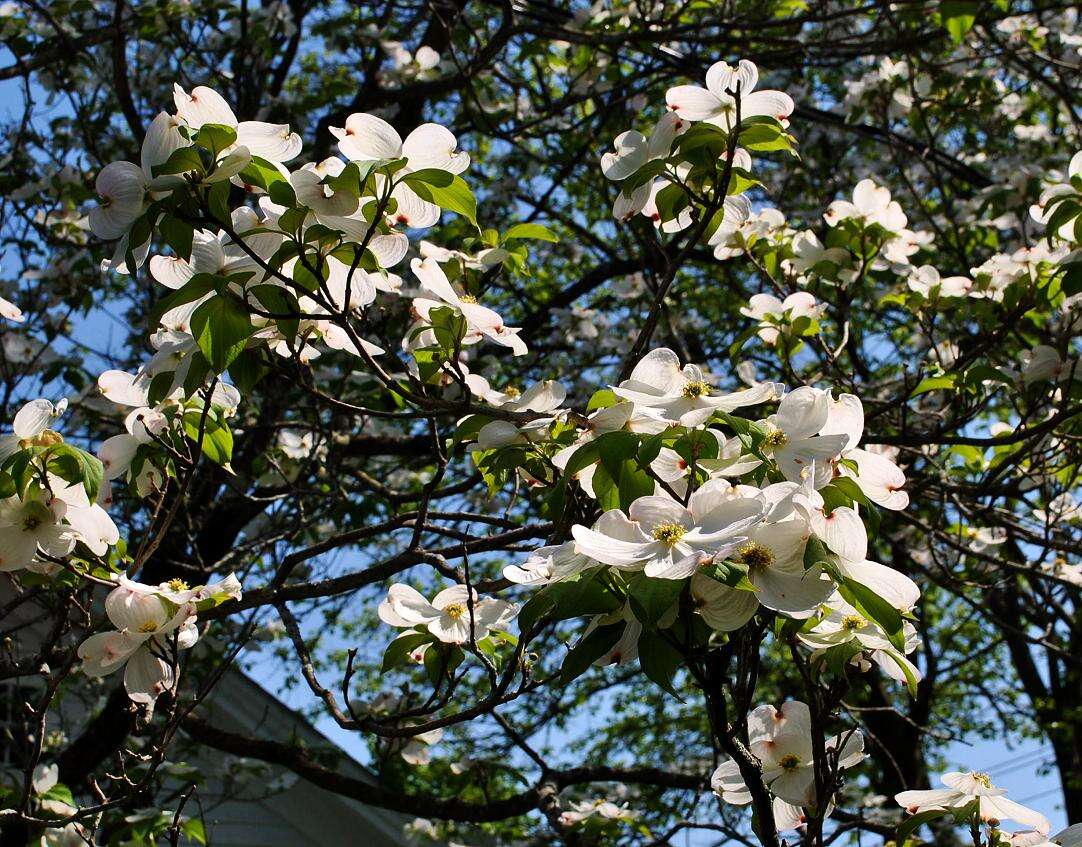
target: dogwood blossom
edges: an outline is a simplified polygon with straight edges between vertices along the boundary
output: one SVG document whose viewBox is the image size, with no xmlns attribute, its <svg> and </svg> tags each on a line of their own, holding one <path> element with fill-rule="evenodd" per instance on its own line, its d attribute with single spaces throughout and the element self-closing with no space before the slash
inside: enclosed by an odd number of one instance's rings
<svg viewBox="0 0 1082 847">
<path fill-rule="evenodd" d="M 1045 835 L 1050 831 L 1050 821 L 1041 814 L 1006 798 L 1006 790 L 995 786 L 988 774 L 980 772 L 952 772 L 942 775 L 940 780 L 945 787 L 940 789 L 903 791 L 897 794 L 894 800 L 911 814 L 934 809 L 959 810 L 975 803 L 980 820 L 997 827 L 1002 821 L 1010 820 L 1031 827 L 1038 832 Z"/>
<path fill-rule="evenodd" d="M 627 570 L 644 570 L 646 576 L 669 579 L 683 579 L 693 574 L 704 561 L 726 555 L 744 540 L 746 532 L 761 520 L 765 509 L 759 501 L 749 498 L 722 499 L 715 487 L 705 485 L 692 495 L 686 508 L 669 497 L 653 495 L 639 498 L 630 505 L 627 519 L 619 512 L 612 513 L 611 521 L 615 524 L 626 522 L 620 537 L 577 525 L 572 530 L 578 552 L 605 564 Z"/>
<path fill-rule="evenodd" d="M 706 87 L 683 85 L 670 88 L 666 94 L 666 103 L 669 110 L 689 121 L 705 121 L 726 130 L 732 130 L 738 107 L 742 119 L 758 116 L 770 116 L 785 124 L 795 108 L 792 98 L 783 92 L 774 90 L 755 90 L 759 76 L 757 65 L 743 58 L 735 67 L 722 61 L 712 65 L 706 73 Z"/>
<path fill-rule="evenodd" d="M 638 362 L 628 378 L 613 389 L 616 395 L 646 409 L 656 411 L 670 421 L 677 421 L 686 426 L 694 426 L 706 421 L 716 411 L 730 412 L 742 407 L 756 405 L 771 399 L 776 395 L 776 386 L 772 383 L 762 383 L 750 388 L 730 393 L 716 393 L 700 366 L 690 364 L 681 367 L 678 355 L 668 348 L 656 348 L 648 353 Z"/>
<path fill-rule="evenodd" d="M 775 797 L 796 806 L 817 806 L 820 800 L 816 795 L 815 760 L 813 751 L 811 713 L 806 703 L 792 700 L 784 703 L 780 709 L 767 705 L 757 707 L 748 717 L 749 749 L 761 765 L 764 784 Z M 711 787 L 724 802 L 746 806 L 752 798 L 735 760 L 727 758 L 712 774 Z M 865 759 L 862 733 L 858 730 L 850 730 L 827 739 L 825 745 L 831 757 L 836 759 L 838 770 L 849 769 Z"/>
<path fill-rule="evenodd" d="M 394 583 L 378 610 L 379 618 L 389 625 L 402 628 L 423 627 L 445 643 L 460 644 L 483 637 L 491 629 L 504 629 L 517 612 L 517 607 L 505 601 L 492 598 L 478 599 L 476 593 L 461 585 L 456 585 L 439 592 L 430 603 L 415 589 L 401 583 Z"/>
<path fill-rule="evenodd" d="M 157 586 L 143 585 L 122 575 L 116 578 L 117 585 L 107 596 L 105 602 L 106 613 L 115 630 L 92 635 L 81 644 L 77 651 L 85 672 L 90 676 L 101 677 L 125 667 L 124 683 L 130 699 L 150 706 L 162 692 L 172 689 L 175 682 L 175 668 L 171 656 L 172 650 L 188 649 L 198 641 L 199 633 L 196 625 L 197 603 L 205 599 L 223 600 L 241 598 L 240 584 L 233 575 L 217 583 L 192 589 L 179 580 Z"/>
</svg>

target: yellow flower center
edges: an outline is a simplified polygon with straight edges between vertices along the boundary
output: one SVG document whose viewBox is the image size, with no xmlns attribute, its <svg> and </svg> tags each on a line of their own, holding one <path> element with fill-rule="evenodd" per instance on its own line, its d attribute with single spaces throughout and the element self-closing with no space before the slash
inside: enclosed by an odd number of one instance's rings
<svg viewBox="0 0 1082 847">
<path fill-rule="evenodd" d="M 20 440 L 19 444 L 21 449 L 25 449 L 33 446 L 42 447 L 48 447 L 63 443 L 63 438 L 60 433 L 50 430 L 45 430 L 34 437 Z"/>
<path fill-rule="evenodd" d="M 977 772 L 972 774 L 974 780 L 976 781 L 986 788 L 992 788 L 992 783 L 990 775 L 987 773 L 981 772 Z"/>
<path fill-rule="evenodd" d="M 784 770 L 788 772 L 794 771 L 800 765 L 800 757 L 795 754 L 789 754 L 781 758 L 779 762 L 780 767 Z"/>
<path fill-rule="evenodd" d="M 517 388 L 513 386 L 508 386 L 504 388 L 503 393 L 507 396 L 511 398 L 517 398 L 521 395 L 521 391 Z"/>
<path fill-rule="evenodd" d="M 448 605 L 444 610 L 444 613 L 450 617 L 451 619 L 456 621 L 466 615 L 468 610 L 466 605 L 457 603 Z"/>
<path fill-rule="evenodd" d="M 764 446 L 775 448 L 782 447 L 788 442 L 788 438 L 782 430 L 778 429 L 774 429 L 768 434 L 764 440 Z"/>
<path fill-rule="evenodd" d="M 850 631 L 862 628 L 865 624 L 864 619 L 857 615 L 848 615 L 844 617 L 841 625 L 843 630 Z"/>
<path fill-rule="evenodd" d="M 178 592 L 188 590 L 189 586 L 185 581 L 179 578 L 175 578 L 170 580 L 169 580 L 167 584 L 170 590 Z"/>
<path fill-rule="evenodd" d="M 461 302 L 469 304 L 477 304 L 477 299 L 473 296 L 469 294 L 464 294 L 459 297 Z"/>
<path fill-rule="evenodd" d="M 755 542 L 750 542 L 740 547 L 739 554 L 740 561 L 752 568 L 765 568 L 770 566 L 775 560 L 774 554 L 767 548 Z"/>
<path fill-rule="evenodd" d="M 680 541 L 687 530 L 679 524 L 662 524 L 655 527 L 652 533 L 653 538 L 666 544 L 673 545 Z"/>
<path fill-rule="evenodd" d="M 152 633 L 156 631 L 158 627 L 156 623 L 148 620 L 141 624 L 139 631 L 142 633 Z"/>
<path fill-rule="evenodd" d="M 698 381 L 688 381 L 683 388 L 683 396 L 687 398 L 698 398 L 707 395 L 710 389 L 709 385 L 705 382 L 700 380 Z"/>
</svg>

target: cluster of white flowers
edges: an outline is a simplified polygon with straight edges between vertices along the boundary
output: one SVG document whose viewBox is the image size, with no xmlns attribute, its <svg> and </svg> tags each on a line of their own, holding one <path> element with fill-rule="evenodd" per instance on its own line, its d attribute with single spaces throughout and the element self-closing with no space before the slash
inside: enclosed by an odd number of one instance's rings
<svg viewBox="0 0 1082 847">
<path fill-rule="evenodd" d="M 665 196 L 673 192 L 681 196 L 688 182 L 698 183 L 698 176 L 690 161 L 669 164 L 675 141 L 697 124 L 715 127 L 725 133 L 734 133 L 738 114 L 741 122 L 759 117 L 773 118 L 785 127 L 795 106 L 791 97 L 783 92 L 772 90 L 757 90 L 758 72 L 756 64 L 742 59 L 735 67 L 721 61 L 712 65 L 706 76 L 706 87 L 683 85 L 669 89 L 666 95 L 667 112 L 656 123 L 648 136 L 633 129 L 620 134 L 613 143 L 614 150 L 603 155 L 600 166 L 606 178 L 622 184 L 612 212 L 618 220 L 626 222 L 638 214 L 644 215 L 666 234 L 686 230 L 694 221 L 693 208 L 689 202 Z M 734 234 L 749 226 L 768 227 L 777 221 L 755 216 L 747 199 L 734 193 L 719 199 L 720 214 L 712 224 L 708 241 L 720 259 L 732 254 Z M 748 172 L 752 166 L 752 157 L 746 148 L 736 147 L 732 152 L 732 167 Z M 719 150 L 719 161 L 727 161 L 729 150 Z"/>
<path fill-rule="evenodd" d="M 231 574 L 221 581 L 192 589 L 179 579 L 156 586 L 140 584 L 120 575 L 115 580 L 117 584 L 105 598 L 106 615 L 116 629 L 92 635 L 77 648 L 86 673 L 92 676 L 105 676 L 125 666 L 124 683 L 131 700 L 151 706 L 159 695 L 172 689 L 176 680 L 175 653 L 193 646 L 201 636 L 196 625 L 198 609 L 241 597 L 241 585 L 235 576 Z"/>
<path fill-rule="evenodd" d="M 779 709 L 769 705 L 760 706 L 747 715 L 749 750 L 761 764 L 763 782 L 773 796 L 773 808 L 776 826 L 781 831 L 798 828 L 806 819 L 801 807 L 816 807 L 821 800 L 816 795 L 816 774 L 811 714 L 808 705 L 799 701 L 788 701 Z M 711 776 L 711 787 L 723 801 L 737 805 L 746 805 L 753 800 L 736 761 L 726 758 Z M 853 729 L 825 740 L 825 747 L 836 772 L 850 768 L 860 763 L 865 757 L 861 731 Z"/>
<path fill-rule="evenodd" d="M 56 571 L 59 561 L 67 556 L 81 543 L 95 556 L 103 556 L 119 539 L 118 529 L 102 505 L 110 499 L 108 485 L 100 485 L 92 502 L 90 492 L 82 481 L 62 478 L 54 462 L 76 456 L 52 426 L 68 407 L 65 399 L 55 405 L 45 398 L 26 403 L 14 417 L 12 434 L 0 437 L 0 465 L 14 476 L 33 468 L 32 457 L 36 455 L 46 467 L 44 474 L 27 477 L 25 486 L 0 501 L 0 573 L 26 569 L 47 574 Z"/>
</svg>

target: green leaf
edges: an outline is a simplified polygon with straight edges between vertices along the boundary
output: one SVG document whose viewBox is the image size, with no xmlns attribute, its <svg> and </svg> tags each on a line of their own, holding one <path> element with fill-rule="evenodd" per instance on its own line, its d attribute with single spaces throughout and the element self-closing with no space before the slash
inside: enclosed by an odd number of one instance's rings
<svg viewBox="0 0 1082 847">
<path fill-rule="evenodd" d="M 216 159 L 220 152 L 232 146 L 237 141 L 237 132 L 235 128 L 220 124 L 208 124 L 202 125 L 193 139 L 194 143 L 210 151 Z"/>
<path fill-rule="evenodd" d="M 520 633 L 527 634 L 542 620 L 558 621 L 614 612 L 620 605 L 620 601 L 597 579 L 598 571 L 582 575 L 579 579 L 550 584 L 539 591 L 525 604 L 517 617 Z"/>
<path fill-rule="evenodd" d="M 888 650 L 883 652 L 899 667 L 905 677 L 907 688 L 912 696 L 916 697 L 919 682 L 908 664 L 900 659 L 900 655 Z"/>
<path fill-rule="evenodd" d="M 152 175 L 157 176 L 179 174 L 195 170 L 202 171 L 204 166 L 197 149 L 190 147 L 180 147 L 172 152 L 165 162 L 152 168 Z"/>
<path fill-rule="evenodd" d="M 166 213 L 158 223 L 160 233 L 165 241 L 177 256 L 185 260 L 190 259 L 194 234 L 194 227 Z"/>
<path fill-rule="evenodd" d="M 407 632 L 392 641 L 385 651 L 382 662 L 381 673 L 385 673 L 394 668 L 406 664 L 409 660 L 409 654 L 414 650 L 424 644 L 434 642 L 435 638 L 429 632 L 419 633 Z"/>
<path fill-rule="evenodd" d="M 607 408 L 615 405 L 619 400 L 611 389 L 600 389 L 593 394 L 588 402 L 587 411 L 591 412 L 601 408 Z"/>
<path fill-rule="evenodd" d="M 203 823 L 197 818 L 190 818 L 181 823 L 181 829 L 187 838 L 195 842 L 200 845 L 207 845 L 207 840 Z"/>
<path fill-rule="evenodd" d="M 296 337 L 299 327 L 299 317 L 294 317 L 300 313 L 299 303 L 295 295 L 283 286 L 271 284 L 261 284 L 252 287 L 249 292 L 258 302 L 267 313 L 271 314 L 279 329 L 287 339 L 291 341 Z"/>
<path fill-rule="evenodd" d="M 628 596 L 632 610 L 645 629 L 654 629 L 659 621 L 672 607 L 677 601 L 684 586 L 684 580 L 663 579 L 648 577 L 640 572 L 634 574 L 629 581 Z"/>
<path fill-rule="evenodd" d="M 419 183 L 431 187 L 446 188 L 452 185 L 455 175 L 445 170 L 434 168 L 429 168 L 412 172 L 403 179 L 410 184 Z"/>
<path fill-rule="evenodd" d="M 345 194 L 359 199 L 364 193 L 364 185 L 369 175 L 379 162 L 373 161 L 363 163 L 351 162 L 345 166 L 342 172 L 336 176 L 330 176 L 324 179 L 324 183 L 336 194 Z"/>
<path fill-rule="evenodd" d="M 255 349 L 250 350 L 246 349 L 229 365 L 228 372 L 233 383 L 243 396 L 248 394 L 268 372 L 268 368 L 263 363 L 259 351 Z"/>
<path fill-rule="evenodd" d="M 504 242 L 515 239 L 529 239 L 546 241 L 551 242 L 558 242 L 559 238 L 552 231 L 542 224 L 534 223 L 521 223 L 513 226 L 504 234 L 502 239 Z"/>
<path fill-rule="evenodd" d="M 170 310 L 194 301 L 217 289 L 221 278 L 205 273 L 196 274 L 170 295 L 161 300 L 156 304 L 151 316 L 154 324 L 158 323 L 163 315 Z"/>
<path fill-rule="evenodd" d="M 231 225 L 231 210 L 229 202 L 229 196 L 232 186 L 229 180 L 222 180 L 214 183 L 209 192 L 207 197 L 209 209 L 212 216 L 219 222 L 227 226 Z"/>
<path fill-rule="evenodd" d="M 681 211 L 690 204 L 690 199 L 682 186 L 672 183 L 661 189 L 655 197 L 655 204 L 661 221 L 663 222 L 675 219 Z"/>
<path fill-rule="evenodd" d="M 451 676 L 462 661 L 464 657 L 463 651 L 456 646 L 435 643 L 424 653 L 424 665 L 430 681 L 435 687 L 446 676 Z"/>
<path fill-rule="evenodd" d="M 639 436 L 631 432 L 622 430 L 602 434 L 594 441 L 600 461 L 614 479 L 618 478 L 626 462 L 636 456 L 639 445 Z"/>
<path fill-rule="evenodd" d="M 72 484 L 82 484 L 91 503 L 96 500 L 104 477 L 104 470 L 101 461 L 94 456 L 72 445 L 65 443 L 48 448 L 48 469 Z"/>
<path fill-rule="evenodd" d="M 477 227 L 477 206 L 475 196 L 465 181 L 457 175 L 450 175 L 450 182 L 445 185 L 439 185 L 428 182 L 432 169 L 407 174 L 402 181 L 406 184 L 422 199 L 435 204 L 446 210 L 460 214 Z"/>
<path fill-rule="evenodd" d="M 254 186 L 270 193 L 271 189 L 275 186 L 284 186 L 293 197 L 295 203 L 295 195 L 287 179 L 275 165 L 267 160 L 257 156 L 252 156 L 250 162 L 238 175 L 247 186 Z M 281 205 L 294 205 L 292 201 Z M 280 202 L 272 197 L 275 203 Z"/>
<path fill-rule="evenodd" d="M 560 681 L 565 684 L 580 676 L 597 660 L 611 650 L 623 635 L 625 625 L 622 621 L 617 623 L 598 627 L 581 639 L 565 658 L 560 670 Z"/>
<path fill-rule="evenodd" d="M 239 301 L 230 295 L 224 294 L 212 298 L 199 306 L 191 316 L 191 331 L 207 360 L 219 375 L 244 351 L 248 339 L 254 331 L 249 314 Z"/>
<path fill-rule="evenodd" d="M 620 184 L 623 191 L 629 193 L 636 188 L 653 179 L 665 172 L 666 164 L 664 160 L 656 159 L 648 162 L 632 174 L 624 179 Z M 686 137 L 696 130 L 694 128 L 680 138 Z"/>
<path fill-rule="evenodd" d="M 979 2 L 975 0 L 946 0 L 940 3 L 939 11 L 943 24 L 954 43 L 959 44 L 974 25 L 976 15 L 979 10 Z"/>
<path fill-rule="evenodd" d="M 271 183 L 268 188 L 268 194 L 273 202 L 279 205 L 287 207 L 287 211 L 296 211 L 297 200 L 295 192 L 291 184 L 284 180 Z M 287 231 L 296 231 L 296 226 L 292 229 Z M 303 213 L 301 217 L 303 221 Z"/>
<path fill-rule="evenodd" d="M 676 672 L 683 663 L 683 657 L 675 647 L 659 634 L 651 632 L 645 632 L 640 635 L 638 642 L 638 655 L 640 667 L 646 676 L 668 693 L 682 702 L 683 700 L 672 685 Z"/>
<path fill-rule="evenodd" d="M 776 120 L 770 119 L 765 121 L 757 119 L 743 122 L 740 128 L 739 137 L 740 146 L 750 150 L 761 151 L 770 151 L 791 149 L 792 145 L 791 137 L 787 134 Z"/>
<path fill-rule="evenodd" d="M 952 374 L 946 374 L 939 376 L 926 377 L 920 381 L 910 394 L 911 399 L 921 394 L 937 390 L 953 390 L 955 386 L 956 375 Z"/>
<path fill-rule="evenodd" d="M 196 409 L 185 412 L 183 422 L 186 435 L 200 446 L 202 454 L 217 465 L 227 466 L 232 457 L 233 437 L 230 428 L 218 420 L 213 412 L 207 412 L 201 439 L 200 435 L 200 424 L 204 422 L 202 410 Z"/>
</svg>

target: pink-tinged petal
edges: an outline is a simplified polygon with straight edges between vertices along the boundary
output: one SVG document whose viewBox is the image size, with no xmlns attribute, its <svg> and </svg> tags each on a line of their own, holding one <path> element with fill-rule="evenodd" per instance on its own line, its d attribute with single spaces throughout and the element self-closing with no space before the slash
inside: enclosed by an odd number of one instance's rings
<svg viewBox="0 0 1082 847">
<path fill-rule="evenodd" d="M 1002 822 L 1007 819 L 1032 828 L 1042 834 L 1047 835 L 1050 830 L 1050 821 L 1042 814 L 1009 799 L 1003 796 L 982 796 L 980 802 L 980 812 L 983 820 Z"/>
<path fill-rule="evenodd" d="M 613 143 L 616 152 L 606 152 L 601 158 L 601 168 L 604 175 L 608 180 L 619 181 L 631 175 L 646 163 L 648 159 L 648 140 L 638 131 L 630 130 L 618 135 Z"/>
<path fill-rule="evenodd" d="M 772 568 L 765 569 L 752 569 L 749 579 L 756 588 L 760 604 L 797 619 L 804 619 L 814 614 L 819 605 L 826 601 L 834 590 L 834 583 L 828 579 L 822 579 L 820 572 L 814 569 L 803 575 L 795 575 L 784 573 Z"/>
<path fill-rule="evenodd" d="M 424 228 L 431 227 L 439 221 L 441 212 L 440 207 L 421 198 L 407 185 L 400 183 L 392 190 L 392 197 L 396 200 L 397 208 L 393 219 L 394 225 L 408 228 Z"/>
<path fill-rule="evenodd" d="M 425 290 L 435 295 L 445 302 L 457 308 L 462 305 L 462 301 L 451 285 L 442 269 L 436 261 L 431 259 L 414 259 L 410 264 L 411 269 Z"/>
<path fill-rule="evenodd" d="M 204 124 L 218 124 L 233 127 L 237 126 L 237 118 L 224 98 L 217 92 L 205 86 L 196 86 L 189 95 L 180 85 L 174 85 L 174 100 L 178 114 L 192 129 L 198 129 Z"/>
<path fill-rule="evenodd" d="M 683 374 L 678 355 L 668 348 L 656 348 L 648 353 L 637 363 L 628 380 L 622 383 L 619 388 L 633 393 L 637 392 L 652 395 L 676 394 L 684 384 Z"/>
<path fill-rule="evenodd" d="M 387 597 L 382 601 L 377 611 L 381 620 L 389 625 L 399 627 L 409 627 L 421 624 L 425 624 L 439 616 L 439 611 L 418 592 L 410 586 L 396 583 L 389 588 Z"/>
<path fill-rule="evenodd" d="M 776 395 L 774 384 L 769 382 L 764 382 L 747 389 L 721 395 L 705 397 L 705 399 L 711 408 L 727 412 L 731 412 L 739 408 L 755 405 L 774 399 Z"/>
<path fill-rule="evenodd" d="M 779 798 L 775 797 L 772 802 L 772 810 L 774 818 L 775 826 L 779 832 L 795 830 L 802 826 L 808 821 L 801 807 L 787 802 Z"/>
<path fill-rule="evenodd" d="M 745 805 L 751 802 L 751 794 L 744 781 L 736 762 L 731 759 L 725 759 L 718 767 L 711 776 L 711 788 L 723 801 L 736 805 Z"/>
<path fill-rule="evenodd" d="M 841 394 L 837 400 L 829 402 L 828 418 L 825 426 L 819 431 L 821 435 L 834 434 L 842 434 L 848 437 L 844 449 L 856 448 L 863 434 L 864 420 L 863 408 L 859 398 L 851 394 Z"/>
<path fill-rule="evenodd" d="M 666 94 L 666 101 L 668 109 L 684 119 L 694 121 L 717 117 L 722 111 L 723 101 L 719 96 L 704 88 L 692 85 L 681 85 L 669 89 Z"/>
<path fill-rule="evenodd" d="M 457 151 L 457 140 L 454 134 L 446 128 L 434 123 L 425 123 L 413 130 L 402 144 L 402 154 L 408 158 L 408 166 L 411 171 L 426 169 L 436 169 L 459 175 L 469 167 L 470 157 L 468 153 Z"/>
<path fill-rule="evenodd" d="M 402 140 L 398 133 L 389 123 L 373 115 L 356 113 L 348 117 L 343 128 L 330 127 L 330 131 L 339 141 L 338 148 L 347 159 L 357 161 L 385 160 L 399 158 L 402 154 Z"/>
<path fill-rule="evenodd" d="M 917 790 L 904 791 L 895 795 L 895 801 L 908 812 L 912 814 L 922 810 L 936 808 L 946 808 L 949 803 L 960 795 L 954 790 L 947 788 L 945 789 Z"/>
<path fill-rule="evenodd" d="M 693 576 L 690 590 L 694 608 L 703 618 L 707 625 L 716 631 L 728 632 L 737 630 L 749 621 L 759 607 L 759 602 L 754 592 L 734 589 L 706 575 L 698 574 Z"/>
<path fill-rule="evenodd" d="M 174 673 L 171 665 L 153 654 L 145 647 L 136 651 L 127 662 L 124 678 L 124 684 L 130 698 L 134 702 L 148 704 L 153 703 L 161 693 L 171 688 L 174 682 Z"/>
<path fill-rule="evenodd" d="M 51 401 L 44 399 L 35 399 L 23 405 L 14 417 L 12 426 L 15 435 L 22 439 L 32 439 L 36 437 L 49 427 L 55 418 L 55 407 Z"/>
<path fill-rule="evenodd" d="M 151 178 L 154 167 L 164 164 L 176 149 L 190 145 L 180 132 L 178 119 L 162 111 L 156 116 L 148 127 L 141 148 L 140 164 L 145 176 Z"/>
<path fill-rule="evenodd" d="M 784 92 L 771 90 L 763 90 L 754 92 L 741 98 L 741 115 L 742 119 L 755 116 L 765 116 L 772 117 L 780 121 L 786 121 L 795 109 L 795 104 L 792 98 Z"/>
<path fill-rule="evenodd" d="M 771 792 L 784 801 L 797 805 L 813 805 L 815 800 L 815 780 L 813 767 L 799 767 L 791 771 L 783 772 L 767 783 Z"/>
<path fill-rule="evenodd" d="M 856 511 L 849 507 L 839 507 L 823 518 L 821 539 L 830 550 L 845 559 L 855 561 L 862 561 L 866 558 L 868 545 L 866 528 Z"/>
<path fill-rule="evenodd" d="M 110 241 L 125 235 L 133 222 L 141 214 L 148 184 L 142 168 L 130 162 L 117 161 L 106 165 L 98 175 L 94 186 L 103 203 L 89 211 L 89 221 L 92 232 L 100 238 Z"/>
<path fill-rule="evenodd" d="M 111 631 L 90 636 L 78 647 L 77 654 L 82 661 L 84 672 L 93 677 L 101 677 L 116 670 L 143 644 L 143 640 L 118 631 Z"/>
<path fill-rule="evenodd" d="M 243 121 L 237 125 L 237 143 L 248 148 L 251 154 L 273 163 L 283 163 L 294 159 L 301 151 L 303 145 L 301 137 L 297 133 L 291 132 L 288 125 L 267 123 L 259 121 Z"/>
<path fill-rule="evenodd" d="M 103 396 L 115 403 L 126 406 L 139 407 L 146 405 L 149 387 L 149 379 L 141 375 L 135 375 L 119 370 L 109 370 L 101 374 L 98 379 L 98 386 Z"/>
<path fill-rule="evenodd" d="M 761 522 L 765 512 L 765 505 L 758 499 L 741 497 L 725 499 L 720 502 L 712 502 L 699 495 L 705 487 L 692 496 L 690 505 L 704 536 L 711 536 L 719 538 L 742 535 Z"/>
<path fill-rule="evenodd" d="M 467 614 L 457 618 L 444 614 L 427 624 L 427 629 L 442 642 L 458 644 L 467 642 L 470 637 L 469 619 Z"/>
<path fill-rule="evenodd" d="M 635 188 L 630 194 L 621 191 L 614 202 L 613 209 L 613 217 L 622 222 L 627 222 L 644 209 L 651 196 L 652 188 L 651 183 L 647 182 Z"/>
<path fill-rule="evenodd" d="M 159 255 L 154 255 L 149 262 L 149 269 L 152 277 L 158 282 L 168 288 L 175 290 L 181 287 L 194 276 L 195 272 L 187 261 L 179 257 Z"/>
<path fill-rule="evenodd" d="M 904 473 L 890 459 L 875 453 L 858 449 L 846 454 L 855 460 L 858 466 L 857 483 L 870 500 L 887 509 L 901 510 L 907 507 L 909 502 L 908 494 L 903 490 L 906 480 Z"/>
</svg>

